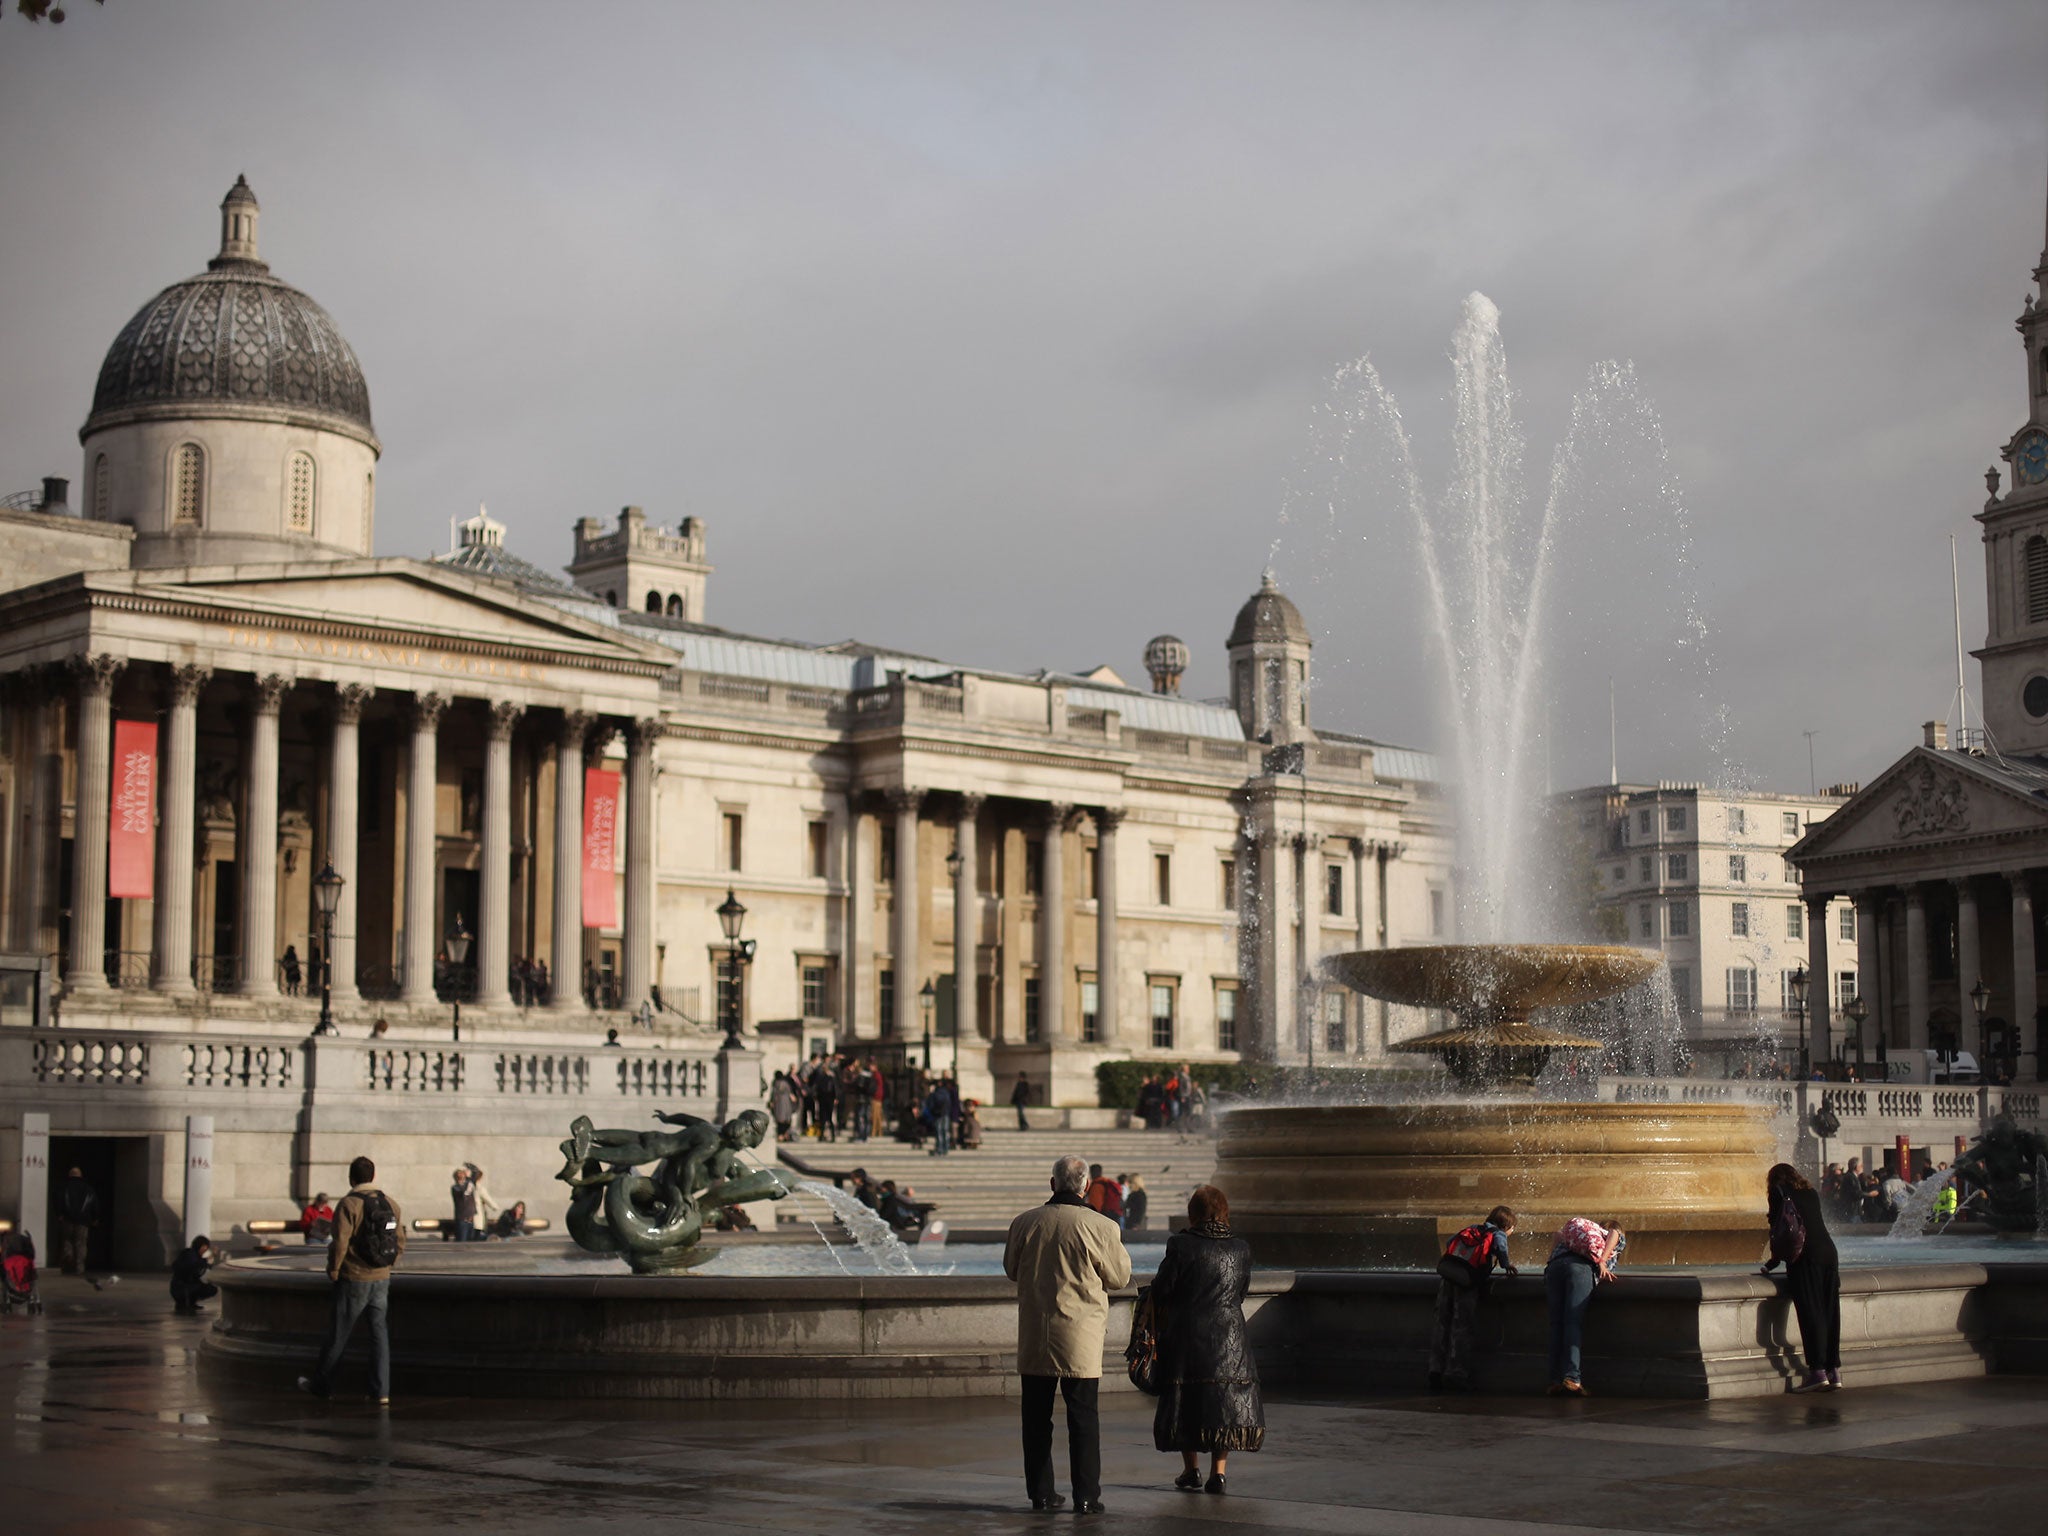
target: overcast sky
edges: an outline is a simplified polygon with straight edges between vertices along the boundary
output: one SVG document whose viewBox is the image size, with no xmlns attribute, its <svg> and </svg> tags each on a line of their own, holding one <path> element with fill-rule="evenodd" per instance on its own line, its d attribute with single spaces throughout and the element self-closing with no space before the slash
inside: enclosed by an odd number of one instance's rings
<svg viewBox="0 0 2048 1536">
<path fill-rule="evenodd" d="M 1952 707 L 1948 535 L 1959 539 L 1967 642 L 1982 641 L 1981 475 L 2025 411 L 2015 317 L 2042 249 L 2048 141 L 2048 15 L 2036 0 L 1908 5 L 1165 4 L 250 4 L 75 0 L 61 29 L 0 17 L 6 218 L 0 221 L 1 489 L 79 470 L 77 437 L 103 350 L 135 308 L 214 254 L 221 195 L 245 171 L 263 203 L 263 256 L 329 310 L 364 363 L 381 440 L 379 553 L 445 549 L 449 518 L 486 501 L 522 554 L 560 566 L 574 519 L 641 503 L 655 521 L 708 520 L 714 624 L 820 642 L 849 635 L 997 669 L 1111 665 L 1136 682 L 1147 637 L 1170 630 L 1194 647 L 1188 693 L 1223 690 L 1223 636 L 1269 558 L 1319 634 L 1319 722 L 1434 745 L 1437 695 L 1404 504 L 1362 491 L 1336 544 L 1281 520 L 1333 368 L 1363 353 L 1402 402 L 1432 484 L 1447 464 L 1449 339 L 1468 291 L 1496 301 L 1538 480 L 1590 364 L 1627 359 L 1656 408 L 1691 525 L 1689 563 L 1646 515 L 1565 551 L 1559 610 L 1581 622 L 1552 678 L 1558 784 L 1606 779 L 1608 673 L 1615 677 L 1624 778 L 1723 776 L 1802 790 L 1812 729 L 1819 779 L 1868 778 Z M 1696 601 L 1708 627 L 1708 686 L 1674 689 L 1666 637 L 1637 634 L 1615 588 L 1669 615 Z"/>
</svg>

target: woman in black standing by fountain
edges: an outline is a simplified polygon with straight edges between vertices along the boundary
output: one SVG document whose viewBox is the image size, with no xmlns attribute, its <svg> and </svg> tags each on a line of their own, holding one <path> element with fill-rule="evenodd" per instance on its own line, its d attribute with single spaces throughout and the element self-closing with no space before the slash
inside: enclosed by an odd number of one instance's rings
<svg viewBox="0 0 2048 1536">
<path fill-rule="evenodd" d="M 1762 1268 L 1768 1276 L 1782 1260 L 1786 1265 L 1787 1287 L 1799 1325 L 1807 1366 L 1807 1379 L 1791 1389 L 1797 1392 L 1839 1389 L 1840 1285 L 1838 1252 L 1826 1227 L 1819 1195 L 1791 1164 L 1775 1164 L 1766 1176 L 1771 1255 Z"/>
<path fill-rule="evenodd" d="M 1181 1454 L 1183 1469 L 1174 1487 L 1223 1495 L 1229 1453 L 1260 1450 L 1264 1432 L 1263 1405 L 1256 1367 L 1248 1344 L 1242 1308 L 1251 1277 L 1250 1247 L 1230 1231 L 1228 1201 L 1221 1189 L 1205 1184 L 1193 1191 L 1188 1204 L 1189 1227 L 1171 1237 L 1150 1291 L 1161 1320 L 1158 1365 L 1160 1396 L 1154 1423 L 1155 1448 Z M 1211 1476 L 1203 1484 L 1197 1460 L 1202 1450 L 1211 1453 Z"/>
</svg>

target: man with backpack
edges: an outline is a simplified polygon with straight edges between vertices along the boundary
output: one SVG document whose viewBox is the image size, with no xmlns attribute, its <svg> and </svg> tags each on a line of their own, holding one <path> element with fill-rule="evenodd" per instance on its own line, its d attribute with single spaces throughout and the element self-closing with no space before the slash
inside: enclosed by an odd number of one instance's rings
<svg viewBox="0 0 2048 1536">
<path fill-rule="evenodd" d="M 329 1334 L 313 1375 L 298 1377 L 299 1389 L 325 1399 L 331 1394 L 332 1380 L 356 1324 L 366 1313 L 369 1317 L 371 1344 L 370 1396 L 382 1407 L 390 1402 L 390 1357 L 387 1318 L 391 1271 L 405 1249 L 403 1217 L 395 1201 L 375 1187 L 376 1170 L 372 1159 L 358 1156 L 350 1165 L 350 1191 L 336 1206 L 334 1240 L 328 1251 L 327 1271 L 332 1284 Z"/>
<path fill-rule="evenodd" d="M 1438 1264 L 1439 1280 L 1428 1370 L 1429 1391 L 1471 1391 L 1470 1364 L 1472 1323 L 1478 1301 L 1489 1286 L 1493 1268 L 1497 1265 L 1510 1277 L 1518 1272 L 1508 1259 L 1506 1238 L 1515 1230 L 1515 1213 L 1506 1206 L 1496 1206 L 1481 1223 L 1463 1229 L 1453 1236 Z"/>
</svg>

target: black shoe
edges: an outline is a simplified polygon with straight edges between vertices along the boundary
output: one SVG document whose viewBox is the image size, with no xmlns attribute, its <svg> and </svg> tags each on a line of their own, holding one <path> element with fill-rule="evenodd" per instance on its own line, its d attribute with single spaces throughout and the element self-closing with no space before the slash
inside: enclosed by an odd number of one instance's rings
<svg viewBox="0 0 2048 1536">
<path fill-rule="evenodd" d="M 1174 1480 L 1173 1487 L 1188 1491 L 1198 1491 L 1202 1485 L 1202 1477 L 1197 1469 L 1186 1469 Z"/>
<path fill-rule="evenodd" d="M 1443 1390 L 1444 1380 L 1442 1372 L 1430 1371 L 1427 1378 L 1427 1391 L 1432 1394 L 1438 1393 Z"/>
<path fill-rule="evenodd" d="M 318 1385 L 310 1376 L 299 1376 L 297 1380 L 297 1386 L 300 1391 L 324 1400 L 329 1398 L 330 1394 L 328 1390 Z"/>
<path fill-rule="evenodd" d="M 1031 1502 L 1033 1510 L 1037 1512 L 1053 1512 L 1059 1510 L 1067 1503 L 1066 1497 L 1055 1492 L 1041 1498 L 1034 1498 Z"/>
<path fill-rule="evenodd" d="M 1226 1493 L 1226 1479 L 1224 1475 L 1211 1473 L 1204 1486 L 1204 1491 L 1209 1494 L 1222 1495 Z"/>
<path fill-rule="evenodd" d="M 1075 1513 L 1079 1515 L 1097 1515 L 1106 1513 L 1106 1507 L 1099 1499 L 1081 1502 L 1077 1505 Z"/>
</svg>

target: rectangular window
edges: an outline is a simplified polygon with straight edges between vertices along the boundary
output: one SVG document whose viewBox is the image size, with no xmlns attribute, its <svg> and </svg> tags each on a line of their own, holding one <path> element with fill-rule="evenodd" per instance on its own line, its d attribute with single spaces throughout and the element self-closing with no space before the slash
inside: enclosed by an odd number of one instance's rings
<svg viewBox="0 0 2048 1536">
<path fill-rule="evenodd" d="M 1432 889 L 1429 893 L 1429 910 L 1430 932 L 1432 936 L 1442 937 L 1445 932 L 1445 893 L 1440 889 Z"/>
<path fill-rule="evenodd" d="M 1689 879 L 1689 855 L 1682 853 L 1675 853 L 1667 856 L 1666 863 L 1667 879 L 1674 882 L 1682 882 Z"/>
<path fill-rule="evenodd" d="M 1684 807 L 1675 806 L 1665 808 L 1665 831 L 1670 832 L 1684 832 L 1687 827 L 1687 813 Z"/>
<path fill-rule="evenodd" d="M 1728 1011 L 1735 1013 L 1754 1013 L 1756 1002 L 1756 972 L 1754 968 L 1732 967 L 1726 970 L 1726 994 Z"/>
<path fill-rule="evenodd" d="M 1237 905 L 1237 862 L 1235 858 L 1226 857 L 1220 860 L 1221 905 L 1226 910 L 1235 910 Z"/>
<path fill-rule="evenodd" d="M 823 820 L 810 820 L 807 830 L 808 872 L 811 878 L 820 879 L 826 878 L 828 870 L 828 823 Z"/>
<path fill-rule="evenodd" d="M 1235 983 L 1218 985 L 1216 997 L 1217 1048 L 1221 1051 L 1234 1051 L 1238 1049 L 1237 1032 L 1237 1012 L 1238 988 Z"/>
<path fill-rule="evenodd" d="M 1798 812 L 1782 812 L 1782 832 L 1784 836 L 1795 838 L 1800 834 L 1800 821 Z"/>
<path fill-rule="evenodd" d="M 1745 902 L 1736 902 L 1731 905 L 1731 935 L 1739 937 L 1747 937 L 1750 931 L 1749 920 L 1749 904 Z"/>
<path fill-rule="evenodd" d="M 1681 901 L 1668 904 L 1669 935 L 1673 937 L 1687 937 L 1690 932 L 1690 912 L 1689 903 Z"/>
<path fill-rule="evenodd" d="M 1638 882 L 1647 884 L 1653 881 L 1653 855 L 1640 855 L 1638 861 Z"/>
<path fill-rule="evenodd" d="M 1151 1045 L 1153 1049 L 1172 1049 L 1174 1045 L 1175 1009 L 1175 992 L 1172 984 L 1155 982 L 1150 986 L 1151 1014 Z"/>
<path fill-rule="evenodd" d="M 801 970 L 802 1014 L 807 1018 L 826 1018 L 831 1016 L 829 968 L 822 963 L 806 963 Z"/>
<path fill-rule="evenodd" d="M 1080 997 L 1082 1032 L 1083 1043 L 1097 1043 L 1101 1037 L 1099 1025 L 1099 986 L 1095 979 L 1082 979 L 1080 986 Z"/>
<path fill-rule="evenodd" d="M 895 976 L 892 968 L 883 968 L 878 971 L 878 1019 L 881 1031 L 885 1037 L 893 1032 L 895 1023 Z"/>
<path fill-rule="evenodd" d="M 1786 907 L 1786 936 L 1788 940 L 1801 941 L 1804 937 L 1804 913 L 1802 905 L 1794 903 Z"/>
<path fill-rule="evenodd" d="M 1637 832 L 1647 838 L 1654 832 L 1653 811 L 1648 808 L 1638 811 L 1637 824 Z"/>
<path fill-rule="evenodd" d="M 1731 836 L 1747 835 L 1746 808 L 1730 806 L 1727 811 L 1728 830 Z"/>
<path fill-rule="evenodd" d="M 1650 904 L 1645 904 L 1639 910 L 1639 936 L 1645 939 L 1655 939 L 1657 935 L 1656 908 Z"/>
<path fill-rule="evenodd" d="M 1086 894 L 1086 899 L 1100 900 L 1099 879 L 1100 862 L 1098 846 L 1089 845 L 1084 850 L 1083 888 Z"/>
<path fill-rule="evenodd" d="M 1347 1048 L 1347 1035 L 1345 1015 L 1345 993 L 1333 990 L 1324 994 L 1322 1004 L 1325 1033 L 1324 1043 L 1325 1049 L 1333 1053 L 1344 1053 Z"/>
<path fill-rule="evenodd" d="M 1626 865 L 1616 864 L 1612 870 L 1612 881 L 1618 887 L 1626 881 Z"/>
<path fill-rule="evenodd" d="M 1856 911 L 1853 904 L 1844 904 L 1839 910 L 1839 935 L 1842 940 L 1853 943 L 1857 940 Z"/>
<path fill-rule="evenodd" d="M 1326 914 L 1334 916 L 1342 916 L 1344 911 L 1344 880 L 1345 870 L 1343 865 L 1334 863 L 1326 866 Z"/>
<path fill-rule="evenodd" d="M 1856 1001 L 1858 994 L 1858 973 L 1854 970 L 1844 970 L 1837 973 L 1835 1005 L 1838 1010 L 1845 1010 Z"/>
<path fill-rule="evenodd" d="M 896 875 L 895 841 L 892 829 L 877 822 L 875 832 L 878 843 L 876 865 L 878 882 L 892 883 Z"/>
<path fill-rule="evenodd" d="M 1670 971 L 1675 1006 L 1682 1011 L 1692 1008 L 1692 985 L 1690 968 L 1685 966 L 1673 966 Z"/>
<path fill-rule="evenodd" d="M 1038 977 L 1031 976 L 1023 979 L 1023 994 L 1024 1034 L 1027 1043 L 1037 1043 L 1041 1038 L 1042 1025 L 1041 984 Z"/>
<path fill-rule="evenodd" d="M 1780 971 L 1781 987 L 1780 1010 L 1789 1014 L 1794 1008 L 1794 994 L 1792 984 L 1793 971 Z"/>
<path fill-rule="evenodd" d="M 1153 857 L 1155 884 L 1155 898 L 1158 906 L 1165 907 L 1172 905 L 1171 884 L 1171 856 L 1167 853 L 1155 853 Z"/>
<path fill-rule="evenodd" d="M 1729 878 L 1732 883 L 1747 883 L 1747 863 L 1745 855 L 1737 854 L 1730 854 L 1729 859 Z"/>
<path fill-rule="evenodd" d="M 1027 840 L 1025 847 L 1025 857 L 1023 873 L 1024 894 L 1034 896 L 1042 893 L 1042 882 L 1044 855 L 1044 844 L 1038 840 Z"/>
<path fill-rule="evenodd" d="M 740 813 L 728 812 L 722 815 L 723 851 L 726 871 L 738 871 L 742 870 L 743 828 L 743 817 Z"/>
</svg>

